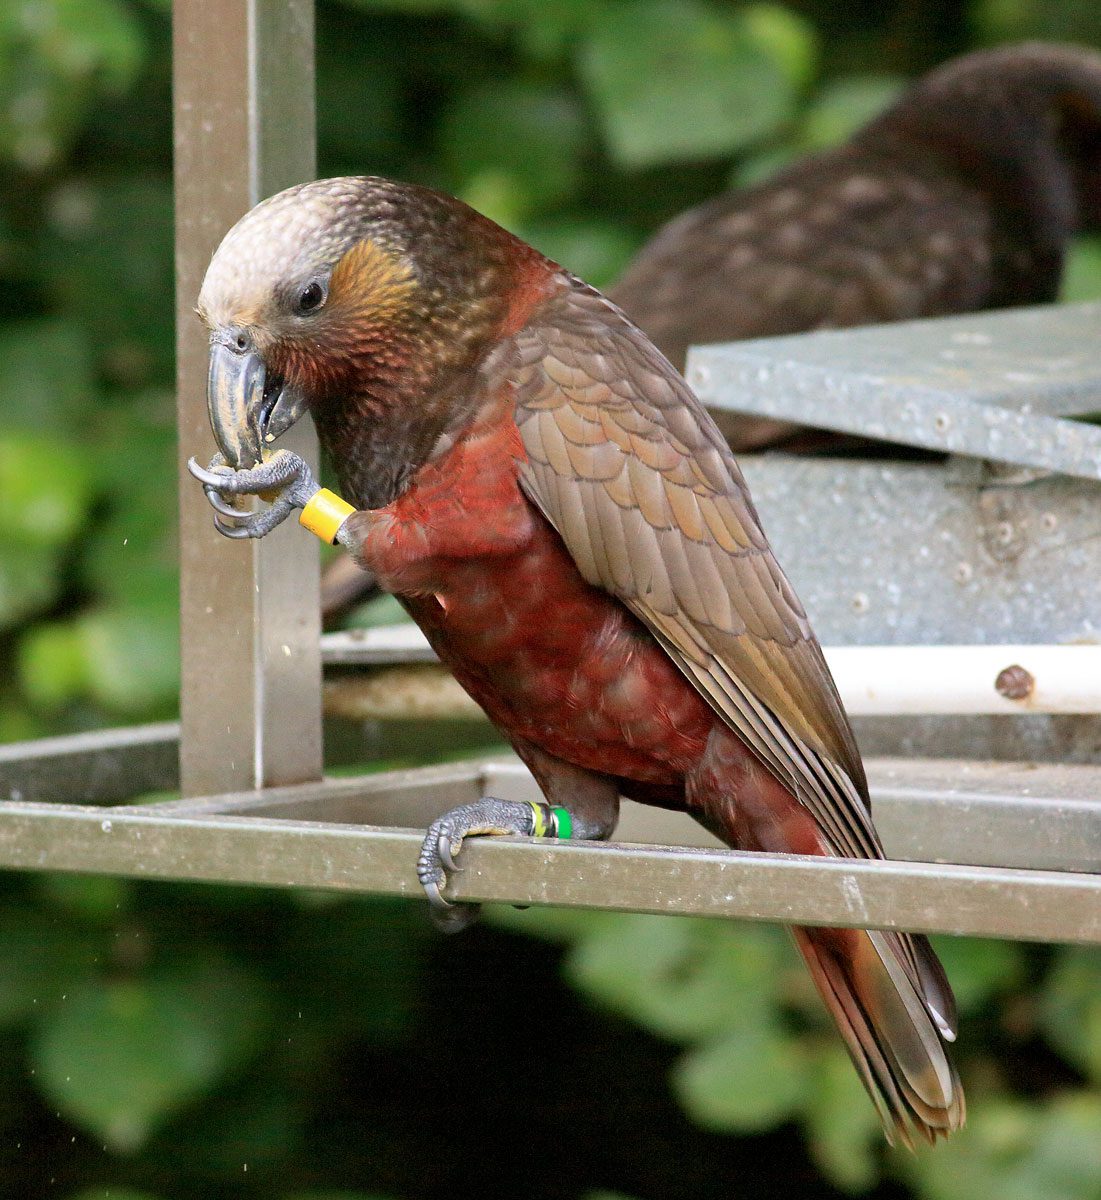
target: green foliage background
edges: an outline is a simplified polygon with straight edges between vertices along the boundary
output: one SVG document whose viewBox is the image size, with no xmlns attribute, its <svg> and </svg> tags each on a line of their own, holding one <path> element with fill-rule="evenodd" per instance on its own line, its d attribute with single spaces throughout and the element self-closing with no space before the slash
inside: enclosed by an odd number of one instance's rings
<svg viewBox="0 0 1101 1200">
<path fill-rule="evenodd" d="M 645 1197 L 861 1193 L 940 1200 L 1088 1200 L 1101 1194 L 1101 956 L 1090 950 L 947 941 L 940 945 L 965 1015 L 959 1051 L 972 1108 L 967 1130 L 946 1147 L 912 1156 L 882 1148 L 873 1115 L 780 930 L 720 923 L 508 909 L 458 947 L 442 946 L 415 905 L 49 877 L 0 882 L 0 1191 L 29 1198 L 167 1200 L 198 1195 L 330 1200 L 453 1194 L 461 1184 L 482 1195 Z M 170 62 L 168 0 L 7 0 L 0 24 L 0 741 L 172 715 L 177 684 L 174 507 Z M 727 185 L 757 179 L 793 156 L 834 143 L 884 104 L 904 80 L 971 46 L 1034 36 L 1101 44 L 1101 10 L 1094 0 L 942 0 L 838 6 L 825 0 L 741 4 L 683 0 L 327 0 L 318 5 L 319 121 L 323 173 L 377 171 L 452 189 L 596 284 L 608 282 L 660 221 Z M 1083 241 L 1070 264 L 1067 296 L 1101 295 L 1101 245 Z"/>
</svg>

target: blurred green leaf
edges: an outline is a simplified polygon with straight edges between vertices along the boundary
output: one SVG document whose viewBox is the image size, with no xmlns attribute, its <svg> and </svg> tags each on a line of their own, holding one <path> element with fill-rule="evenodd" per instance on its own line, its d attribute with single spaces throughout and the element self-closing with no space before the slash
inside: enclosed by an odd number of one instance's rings
<svg viewBox="0 0 1101 1200">
<path fill-rule="evenodd" d="M 596 287 L 604 287 L 612 283 L 621 273 L 638 247 L 638 239 L 620 225 L 610 222 L 564 218 L 551 218 L 522 225 L 517 232 L 544 254 Z"/>
<path fill-rule="evenodd" d="M 441 143 L 451 188 L 479 207 L 469 189 L 484 174 L 504 177 L 514 190 L 511 218 L 523 219 L 552 207 L 572 195 L 580 183 L 582 154 L 588 138 L 577 102 L 565 88 L 495 80 L 462 91 L 444 115 L 441 128 Z"/>
<path fill-rule="evenodd" d="M 1101 299 L 1101 235 L 1082 235 L 1073 240 L 1068 255 L 1059 299 L 1064 302 L 1076 302 Z"/>
<path fill-rule="evenodd" d="M 70 620 L 35 626 L 22 639 L 17 660 L 22 687 L 35 702 L 48 707 L 57 707 L 85 695 L 114 712 L 142 712 L 164 710 L 174 704 L 179 678 L 178 618 L 174 608 L 131 606 L 92 611 Z"/>
<path fill-rule="evenodd" d="M 78 323 L 50 318 L 0 324 L 0 420 L 5 434 L 26 431 L 39 438 L 54 434 L 63 439 L 78 437 L 87 426 L 89 410 L 94 401 L 95 393 L 87 335 Z"/>
<path fill-rule="evenodd" d="M 768 1129 L 797 1112 L 808 1085 L 808 1062 L 796 1038 L 767 1023 L 741 1025 L 717 1040 L 697 1047 L 685 1054 L 673 1070 L 672 1081 L 674 1091 L 690 1116 L 705 1128 L 746 1132 Z"/>
<path fill-rule="evenodd" d="M 1043 1106 L 986 1095 L 981 1105 L 972 1105 L 965 1128 L 935 1150 L 924 1150 L 916 1156 L 899 1160 L 899 1166 L 914 1180 L 924 1200 L 1038 1200 L 1096 1200 L 1098 1181 L 1101 1177 L 1101 1096 L 1082 1093 L 1062 1096 Z"/>
<path fill-rule="evenodd" d="M 4 538 L 19 539 L 36 546 L 51 547 L 69 541 L 87 518 L 91 502 L 90 475 L 84 454 L 76 445 L 56 439 L 26 434 L 0 435 L 0 510 L 4 515 Z"/>
<path fill-rule="evenodd" d="M 755 3 L 739 11 L 748 34 L 784 69 L 794 88 L 801 91 L 809 85 L 817 71 L 819 56 L 819 41 L 817 32 L 810 22 L 790 9 L 774 3 Z"/>
<path fill-rule="evenodd" d="M 1070 1063 L 1085 1073 L 1095 1082 L 1101 1083 L 1101 950 L 1095 947 L 1063 947 L 1058 950 L 1055 964 L 1045 980 L 1041 996 L 1040 1026 L 1047 1040 Z"/>
<path fill-rule="evenodd" d="M 804 114 L 798 133 L 798 143 L 807 150 L 827 149 L 844 141 L 887 108 L 902 89 L 905 81 L 895 76 L 867 74 L 834 79 L 824 85 Z"/>
<path fill-rule="evenodd" d="M 535 906 L 524 908 L 494 904 L 485 906 L 483 917 L 487 922 L 501 928 L 556 943 L 569 943 L 592 934 L 594 930 L 617 919 L 617 915 L 581 909 Z"/>
<path fill-rule="evenodd" d="M 634 167 L 689 159 L 718 157 L 745 147 L 772 132 L 794 112 L 794 91 L 785 63 L 778 61 L 771 43 L 766 47 L 741 16 L 685 0 L 637 0 L 608 10 L 585 43 L 580 60 L 581 74 L 600 118 L 611 153 L 623 166 Z"/>
<path fill-rule="evenodd" d="M 597 22 L 602 14 L 615 4 L 617 0 L 449 0 L 444 0 L 441 7 L 464 15 L 497 42 L 508 36 L 514 39 L 525 55 L 540 63 L 548 63 L 564 57 L 571 45 Z M 350 0 L 366 5 L 378 2 L 399 7 L 403 4 L 417 5 L 418 0 L 365 0 Z"/>
<path fill-rule="evenodd" d="M 85 875 L 51 872 L 36 877 L 38 894 L 53 908 L 94 924 L 112 923 L 132 904 L 133 886 L 129 880 L 107 875 Z"/>
<path fill-rule="evenodd" d="M 133 1153 L 168 1115 L 205 1089 L 238 1063 L 256 1034 L 258 988 L 241 968 L 199 959 L 176 966 L 168 975 L 139 980 L 81 984 L 41 1022 L 30 1049 L 36 1078 L 46 1097 L 74 1122 L 102 1138 L 117 1153 Z"/>
<path fill-rule="evenodd" d="M 847 1191 L 857 1193 L 869 1190 L 879 1179 L 878 1151 L 883 1141 L 880 1121 L 842 1045 L 836 1040 L 824 1044 L 814 1057 L 805 1098 L 808 1140 L 812 1155 L 830 1181 Z"/>
<path fill-rule="evenodd" d="M 0 156 L 30 170 L 41 170 L 55 163 L 79 131 L 97 94 L 122 91 L 134 81 L 144 57 L 144 39 L 130 7 L 119 0 L 50 0 L 49 4 L 30 0 L 10 0 L 0 11 Z"/>
<path fill-rule="evenodd" d="M 63 182 L 51 192 L 38 257 L 42 280 L 59 307 L 91 335 L 101 371 L 111 380 L 130 387 L 172 383 L 174 367 L 174 284 L 172 195 L 169 179 L 126 177 L 95 179 L 79 176 Z"/>
<path fill-rule="evenodd" d="M 48 607 L 57 594 L 60 581 L 60 565 L 58 552 L 39 547 L 29 547 L 25 542 L 15 541 L 0 532 L 0 628 L 8 628 L 15 625 L 37 610 Z"/>
<path fill-rule="evenodd" d="M 32 703 L 48 710 L 58 709 L 86 691 L 88 678 L 87 662 L 79 632 L 74 623 L 59 623 L 35 625 L 23 635 L 18 648 L 17 665 L 22 690 Z"/>
<path fill-rule="evenodd" d="M 779 1006 L 776 990 L 781 952 L 776 932 L 764 926 L 686 920 L 682 918 L 623 914 L 598 925 L 574 945 L 564 965 L 566 976 L 589 996 L 668 1038 L 692 1040 L 737 1027 L 762 1025 Z"/>
<path fill-rule="evenodd" d="M 142 606 L 167 611 L 176 608 L 178 593 L 177 498 L 175 482 L 176 434 L 173 398 L 168 393 L 137 392 L 130 402 L 107 411 L 96 429 L 96 453 L 93 468 L 100 489 L 108 498 L 105 513 L 81 548 L 81 575 L 99 597 L 121 607 L 139 601 Z M 119 471 L 125 472 L 125 492 L 118 491 Z"/>
<path fill-rule="evenodd" d="M 97 970 L 102 950 L 99 940 L 77 927 L 30 906 L 7 904 L 0 908 L 0 1028 L 8 1028 L 21 1023 L 33 1015 L 46 1012 L 64 1000 Z"/>
<path fill-rule="evenodd" d="M 973 20 L 984 39 L 991 41 L 1002 41 L 1032 38 L 1095 45 L 1101 44 L 1101 8 L 1092 0 L 973 0 Z"/>
<path fill-rule="evenodd" d="M 89 693 L 97 702 L 112 710 L 140 712 L 172 704 L 179 688 L 178 616 L 174 609 L 132 606 L 128 608 L 86 614 L 78 623 L 87 658 Z"/>
<path fill-rule="evenodd" d="M 769 148 L 742 158 L 735 165 L 730 177 L 730 186 L 734 188 L 746 188 L 751 187 L 768 179 L 800 157 L 798 151 L 793 145 L 788 144 Z"/>
<path fill-rule="evenodd" d="M 1020 986 L 1024 970 L 1023 948 L 1017 943 L 984 939 L 943 936 L 932 939 L 934 947 L 951 983 L 959 1011 L 964 1014 L 979 1013 L 985 1010 L 993 997 L 1011 992 Z"/>
</svg>

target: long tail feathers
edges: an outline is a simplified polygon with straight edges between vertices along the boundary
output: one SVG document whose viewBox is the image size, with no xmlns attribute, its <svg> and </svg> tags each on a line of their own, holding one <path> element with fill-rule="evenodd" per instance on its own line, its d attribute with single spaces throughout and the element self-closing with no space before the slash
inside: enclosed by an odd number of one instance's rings
<svg viewBox="0 0 1101 1200">
<path fill-rule="evenodd" d="M 965 1103 L 961 1085 L 944 1043 L 955 1036 L 955 1014 L 951 993 L 939 963 L 925 938 L 858 930 L 844 931 L 795 928 L 794 937 L 819 990 L 846 1043 L 857 1070 L 879 1112 L 889 1141 L 897 1138 L 912 1149 L 914 1132 L 931 1142 L 958 1129 L 965 1120 Z"/>
</svg>

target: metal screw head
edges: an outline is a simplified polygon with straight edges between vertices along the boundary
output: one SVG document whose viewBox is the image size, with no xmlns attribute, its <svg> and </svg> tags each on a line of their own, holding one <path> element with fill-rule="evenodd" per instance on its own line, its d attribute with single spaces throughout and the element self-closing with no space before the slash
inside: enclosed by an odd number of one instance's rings
<svg viewBox="0 0 1101 1200">
<path fill-rule="evenodd" d="M 1012 523 L 1008 521 L 1001 521 L 995 526 L 994 535 L 995 541 L 1002 546 L 1007 546 L 1013 541 L 1014 533 L 1014 529 Z"/>
<path fill-rule="evenodd" d="M 1036 682 L 1031 673 L 1017 663 L 1003 669 L 995 679 L 995 690 L 1005 698 L 1013 700 L 1024 700 L 1031 695 L 1035 687 Z"/>
<path fill-rule="evenodd" d="M 867 611 L 870 605 L 869 597 L 864 592 L 854 594 L 851 600 L 851 606 L 854 612 L 859 613 L 863 613 Z"/>
<path fill-rule="evenodd" d="M 953 574 L 955 581 L 959 584 L 967 584 L 972 578 L 974 573 L 973 568 L 970 563 L 965 562 L 961 562 L 957 564 Z"/>
<path fill-rule="evenodd" d="M 948 413 L 940 412 L 934 416 L 934 428 L 938 434 L 945 434 L 951 428 L 952 420 Z"/>
</svg>

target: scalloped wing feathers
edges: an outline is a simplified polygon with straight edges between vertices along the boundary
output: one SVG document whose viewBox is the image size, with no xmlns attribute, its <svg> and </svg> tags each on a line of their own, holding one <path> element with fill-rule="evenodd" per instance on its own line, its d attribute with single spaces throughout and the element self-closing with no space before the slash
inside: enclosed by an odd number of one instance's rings
<svg viewBox="0 0 1101 1200">
<path fill-rule="evenodd" d="M 615 594 L 648 626 L 713 709 L 746 741 L 770 770 L 811 809 L 836 854 L 878 857 L 879 845 L 868 814 L 866 781 L 853 736 L 822 654 L 803 609 L 769 548 L 740 470 L 714 423 L 677 373 L 637 328 L 599 293 L 573 279 L 516 338 L 518 360 L 511 374 L 516 392 L 516 420 L 528 460 L 520 471 L 523 489 L 560 534 L 586 580 Z"/>
</svg>

